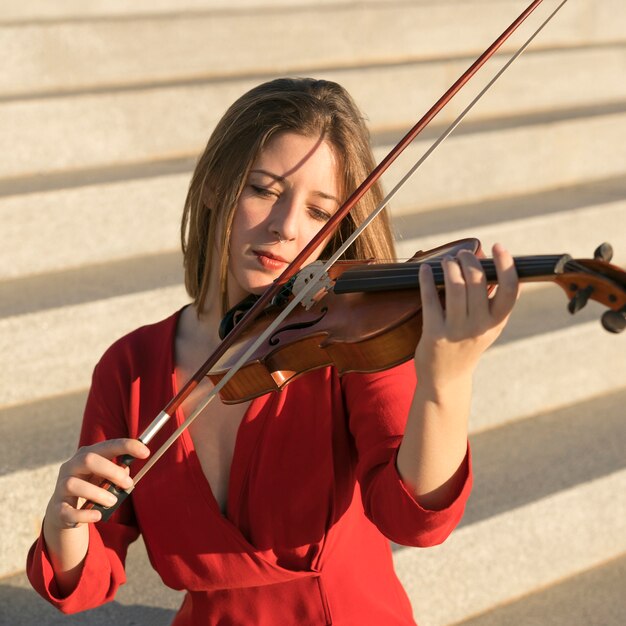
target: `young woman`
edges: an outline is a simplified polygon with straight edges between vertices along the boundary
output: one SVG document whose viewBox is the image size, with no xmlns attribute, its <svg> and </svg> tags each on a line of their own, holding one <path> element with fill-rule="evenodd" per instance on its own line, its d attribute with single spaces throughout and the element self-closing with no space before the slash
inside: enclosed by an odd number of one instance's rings
<svg viewBox="0 0 626 626">
<path fill-rule="evenodd" d="M 85 412 L 80 450 L 60 468 L 57 485 L 48 505 L 41 535 L 28 554 L 28 573 L 35 590 L 65 613 L 83 610 L 111 600 L 124 578 L 124 561 L 128 544 L 142 533 L 152 564 L 169 587 L 188 590 L 174 625 L 414 625 L 411 606 L 393 570 L 389 540 L 416 547 L 441 543 L 460 520 L 472 481 L 467 436 L 472 374 L 481 355 L 500 333 L 516 300 L 517 280 L 511 257 L 498 245 L 493 251 L 500 286 L 490 300 L 480 265 L 470 252 L 444 261 L 446 309 L 442 310 L 430 271 L 424 266 L 419 273 L 423 310 L 423 333 L 412 361 L 380 373 L 339 375 L 329 366 L 298 377 L 282 391 L 230 406 L 214 400 L 148 473 L 131 496 L 105 524 L 96 510 L 80 510 L 83 499 L 110 506 L 110 495 L 98 486 L 104 478 L 126 489 L 133 481 L 113 460 L 124 453 L 137 457 L 136 472 L 151 452 L 135 439 L 219 344 L 218 328 L 225 311 L 248 295 L 262 293 L 374 167 L 369 138 L 359 111 L 343 88 L 327 81 L 281 79 L 258 86 L 235 102 L 217 126 L 194 172 L 183 214 L 182 231 L 186 287 L 193 301 L 162 322 L 140 328 L 113 344 L 96 366 Z M 349 254 L 355 258 L 393 258 L 393 244 L 387 217 L 381 217 L 356 243 Z M 320 245 L 310 259 L 327 256 L 383 197 L 376 185 L 331 238 Z M 207 379 L 154 439 L 151 448 L 156 450 L 211 387 Z"/>
</svg>

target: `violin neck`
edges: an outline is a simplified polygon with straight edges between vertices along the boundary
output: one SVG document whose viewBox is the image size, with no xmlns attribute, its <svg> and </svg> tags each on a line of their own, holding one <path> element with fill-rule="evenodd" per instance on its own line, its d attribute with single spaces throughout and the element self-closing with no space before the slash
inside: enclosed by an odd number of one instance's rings
<svg viewBox="0 0 626 626">
<path fill-rule="evenodd" d="M 371 265 L 344 271 L 337 279 L 334 286 L 334 293 L 366 292 L 405 289 L 416 289 L 420 286 L 418 277 L 420 264 L 427 263 L 432 269 L 436 286 L 444 286 L 444 275 L 440 259 L 422 261 L 410 261 L 406 263 Z M 552 281 L 565 270 L 565 266 L 572 257 L 563 254 L 559 255 L 525 256 L 514 258 L 514 264 L 521 282 L 531 282 Z M 488 284 L 497 284 L 497 273 L 493 259 L 478 259 L 485 272 L 486 279 Z"/>
</svg>

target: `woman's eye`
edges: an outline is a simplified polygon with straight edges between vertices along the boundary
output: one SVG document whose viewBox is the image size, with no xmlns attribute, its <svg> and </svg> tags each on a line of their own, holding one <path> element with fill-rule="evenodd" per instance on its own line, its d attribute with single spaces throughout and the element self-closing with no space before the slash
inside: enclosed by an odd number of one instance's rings
<svg viewBox="0 0 626 626">
<path fill-rule="evenodd" d="M 256 195 L 267 198 L 272 197 L 278 197 L 278 193 L 268 188 L 261 186 L 251 184 L 250 186 Z"/>
<path fill-rule="evenodd" d="M 325 222 L 329 220 L 331 216 L 327 211 L 318 208 L 312 207 L 308 210 L 313 219 L 318 221 Z"/>
</svg>

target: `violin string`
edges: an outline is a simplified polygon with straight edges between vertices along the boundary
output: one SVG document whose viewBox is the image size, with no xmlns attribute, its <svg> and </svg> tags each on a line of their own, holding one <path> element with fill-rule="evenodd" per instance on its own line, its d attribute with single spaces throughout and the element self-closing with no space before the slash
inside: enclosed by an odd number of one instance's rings
<svg viewBox="0 0 626 626">
<path fill-rule="evenodd" d="M 568 0 L 563 0 L 558 6 L 522 46 L 496 74 L 437 140 L 414 165 L 411 169 L 353 233 L 346 240 L 324 265 L 319 269 L 307 284 L 287 305 L 250 347 L 241 354 L 237 361 L 183 422 L 148 460 L 135 476 L 133 486 L 128 492 L 132 490 L 158 460 L 188 427 L 243 365 L 246 361 L 299 303 L 319 289 L 320 282 L 332 266 L 362 232 L 387 205 L 419 167 L 452 132 L 487 91 L 520 55 Z M 150 435 L 154 436 L 158 430 L 151 430 Z M 161 417 L 157 416 L 155 422 Z"/>
<path fill-rule="evenodd" d="M 379 268 L 376 264 L 348 270 L 337 279 L 335 286 L 335 291 L 343 293 L 362 290 L 367 290 L 367 285 L 371 288 L 374 282 L 386 282 L 388 289 L 392 289 L 399 283 L 405 286 L 418 286 L 418 276 L 419 266 L 425 263 L 431 266 L 435 282 L 440 285 L 444 283 L 444 275 L 441 260 L 431 260 L 422 262 L 404 263 L 394 266 Z M 558 263 L 564 255 L 543 255 L 536 257 L 518 257 L 514 259 L 515 266 L 520 278 L 530 278 L 544 275 L 548 276 L 554 274 Z M 485 271 L 488 281 L 497 279 L 496 266 L 492 259 L 478 259 Z M 349 282 L 349 287 L 345 286 Z"/>
</svg>

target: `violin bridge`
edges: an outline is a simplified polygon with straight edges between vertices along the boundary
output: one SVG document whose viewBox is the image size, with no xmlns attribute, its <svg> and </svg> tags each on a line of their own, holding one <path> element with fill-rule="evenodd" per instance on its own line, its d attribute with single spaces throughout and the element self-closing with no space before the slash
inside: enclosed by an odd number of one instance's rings
<svg viewBox="0 0 626 626">
<path fill-rule="evenodd" d="M 308 294 L 302 299 L 301 303 L 307 311 L 328 292 L 332 285 L 332 281 L 325 271 L 317 280 L 317 285 L 313 287 L 311 283 L 324 265 L 324 261 L 315 261 L 298 272 L 295 277 L 292 287 L 292 292 L 296 297 L 306 289 Z"/>
</svg>

